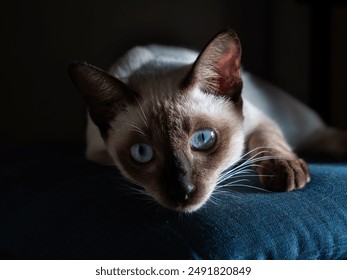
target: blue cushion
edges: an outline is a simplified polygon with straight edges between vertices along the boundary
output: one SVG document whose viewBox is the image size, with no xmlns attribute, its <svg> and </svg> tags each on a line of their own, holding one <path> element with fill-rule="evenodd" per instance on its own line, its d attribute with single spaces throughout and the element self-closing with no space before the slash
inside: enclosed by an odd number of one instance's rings
<svg viewBox="0 0 347 280">
<path fill-rule="evenodd" d="M 80 153 L 68 152 L 66 148 L 50 147 L 17 151 L 17 156 L 4 156 L 0 167 L 0 256 L 6 259 L 347 259 L 347 164 L 328 164 L 314 163 L 309 165 L 313 181 L 303 190 L 285 193 L 272 193 L 246 188 L 229 188 L 227 192 L 218 193 L 200 210 L 191 214 L 181 214 L 167 210 L 147 200 L 135 191 L 132 186 L 122 180 L 119 174 L 113 168 L 101 166 L 85 161 Z M 258 185 L 257 179 L 253 178 L 251 184 Z"/>
</svg>

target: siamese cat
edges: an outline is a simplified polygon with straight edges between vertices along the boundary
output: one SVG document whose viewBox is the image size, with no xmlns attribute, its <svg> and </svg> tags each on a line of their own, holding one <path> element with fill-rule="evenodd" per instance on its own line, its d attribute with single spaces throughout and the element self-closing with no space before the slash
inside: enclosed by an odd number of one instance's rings
<svg viewBox="0 0 347 280">
<path fill-rule="evenodd" d="M 226 30 L 216 35 L 199 54 L 194 51 L 182 48 L 154 45 L 136 47 L 130 50 L 112 66 L 108 73 L 86 63 L 75 62 L 69 65 L 69 75 L 87 104 L 89 112 L 88 118 L 86 155 L 88 159 L 103 164 L 114 164 L 121 172 L 127 180 L 140 186 L 156 201 L 163 206 L 180 212 L 191 212 L 200 208 L 209 198 L 219 183 L 236 172 L 225 172 L 247 156 L 250 163 L 254 164 L 262 185 L 274 191 L 291 191 L 303 188 L 310 180 L 309 170 L 304 160 L 297 156 L 292 149 L 305 148 L 311 150 L 346 158 L 347 133 L 327 128 L 318 116 L 311 110 L 281 90 L 241 70 L 241 48 L 239 39 L 234 31 Z M 241 168 L 236 167 L 236 171 L 245 171 Z"/>
</svg>

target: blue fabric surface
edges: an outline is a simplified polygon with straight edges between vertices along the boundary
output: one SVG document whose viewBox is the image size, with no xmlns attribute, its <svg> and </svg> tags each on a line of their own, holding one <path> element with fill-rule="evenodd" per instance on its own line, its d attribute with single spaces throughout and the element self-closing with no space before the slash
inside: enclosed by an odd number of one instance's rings
<svg viewBox="0 0 347 280">
<path fill-rule="evenodd" d="M 5 259 L 347 259 L 347 164 L 310 164 L 312 182 L 303 190 L 286 193 L 270 193 L 244 188 L 229 188 L 227 192 L 219 193 L 200 210 L 191 214 L 181 214 L 167 210 L 143 199 L 131 190 L 130 186 L 119 178 L 119 174 L 112 168 L 99 166 L 86 161 L 79 155 L 62 153 L 48 149 L 43 152 L 31 151 L 31 155 L 15 160 L 4 160 L 0 167 L 0 256 Z M 252 184 L 257 184 L 255 177 Z"/>
</svg>

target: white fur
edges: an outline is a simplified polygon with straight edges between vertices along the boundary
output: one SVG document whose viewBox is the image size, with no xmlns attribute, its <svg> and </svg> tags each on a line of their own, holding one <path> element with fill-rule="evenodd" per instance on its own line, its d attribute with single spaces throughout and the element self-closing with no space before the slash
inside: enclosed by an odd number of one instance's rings
<svg viewBox="0 0 347 280">
<path fill-rule="evenodd" d="M 191 92 L 188 99 L 189 105 L 185 106 L 193 113 L 200 114 L 212 115 L 219 119 L 223 117 L 225 113 L 231 112 L 230 107 L 230 103 L 223 98 L 217 97 L 215 95 L 203 93 L 199 88 L 200 87 L 195 87 Z"/>
<path fill-rule="evenodd" d="M 306 139 L 325 126 L 323 122 L 315 112 L 305 105 L 281 89 L 259 78 L 248 72 L 243 72 L 242 76 L 244 84 L 243 95 L 245 101 L 244 112 L 248 119 L 250 124 L 254 124 L 256 118 L 260 118 L 260 114 L 265 114 L 277 123 L 284 134 L 287 141 L 292 147 L 296 147 L 303 143 Z"/>
<path fill-rule="evenodd" d="M 130 75 L 135 71 L 139 69 L 144 65 L 150 61 L 155 59 L 154 55 L 146 48 L 138 46 L 140 47 L 135 47 L 130 50 L 122 57 L 110 68 L 109 73 L 124 82 L 127 83 Z"/>
</svg>

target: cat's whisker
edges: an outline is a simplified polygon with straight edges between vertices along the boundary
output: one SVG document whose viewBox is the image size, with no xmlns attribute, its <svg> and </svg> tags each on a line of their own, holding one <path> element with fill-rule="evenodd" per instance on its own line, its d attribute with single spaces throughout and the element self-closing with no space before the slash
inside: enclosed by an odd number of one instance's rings
<svg viewBox="0 0 347 280">
<path fill-rule="evenodd" d="M 246 178 L 255 177 L 259 178 L 266 177 L 274 177 L 274 175 L 264 175 L 254 174 L 250 174 L 248 175 L 232 176 L 232 177 L 224 179 L 217 181 L 216 187 L 219 188 L 219 186 L 222 186 L 226 184 L 235 184 L 239 182 L 241 180 L 249 181 L 251 180 Z M 230 181 L 232 179 L 237 179 L 239 180 L 234 180 Z M 242 178 L 243 179 L 238 179 L 238 178 Z"/>
<path fill-rule="evenodd" d="M 246 160 L 246 161 L 229 169 L 223 173 L 227 172 L 229 173 L 236 172 L 249 168 L 252 163 L 255 163 L 250 161 L 251 160 Z M 255 165 L 252 166 L 255 167 Z"/>
<path fill-rule="evenodd" d="M 212 200 L 213 203 L 217 202 L 218 203 L 222 202 L 222 199 L 216 196 L 223 195 L 223 196 L 227 195 L 233 197 L 238 198 L 237 196 L 233 195 L 230 191 L 226 190 L 221 190 L 215 189 L 212 193 L 210 197 L 210 201 L 212 197 L 213 202 Z"/>
<path fill-rule="evenodd" d="M 250 180 L 245 178 L 241 179 L 240 179 L 230 182 L 230 183 L 234 184 L 234 185 L 239 183 L 242 182 L 250 182 Z M 218 185 L 217 184 L 216 189 L 218 189 L 222 187 L 224 186 L 222 185 Z"/>
<path fill-rule="evenodd" d="M 269 193 L 274 193 L 273 191 L 259 187 L 254 186 L 250 185 L 240 185 L 238 186 L 252 189 L 261 191 Z"/>
<path fill-rule="evenodd" d="M 256 148 L 251 150 L 240 157 L 239 162 L 241 161 L 241 163 L 230 169 L 222 173 L 219 177 L 217 181 L 217 185 L 224 181 L 228 179 L 235 178 L 233 177 L 238 176 L 240 177 L 242 175 L 247 176 L 249 173 L 254 174 L 254 168 L 259 167 L 257 168 L 262 168 L 263 166 L 255 163 L 267 160 L 278 159 L 278 157 L 272 156 L 259 156 L 262 154 L 269 152 L 268 148 L 266 149 L 262 147 L 258 147 Z M 260 150 L 249 158 L 245 159 L 246 157 L 252 153 L 257 152 L 255 151 Z"/>
<path fill-rule="evenodd" d="M 259 154 L 263 153 L 268 152 L 269 148 L 265 147 L 257 147 L 255 148 L 251 150 L 250 150 L 242 155 L 239 159 L 239 161 L 243 159 L 249 157 L 247 156 L 258 150 L 262 150 L 261 151 L 254 155 L 249 158 L 253 158 Z"/>
<path fill-rule="evenodd" d="M 278 159 L 278 157 L 272 156 L 258 156 L 256 157 L 252 157 L 246 160 L 240 164 L 235 167 L 235 171 L 236 170 L 243 167 L 243 166 L 258 162 L 264 161 L 267 160 Z"/>
<path fill-rule="evenodd" d="M 218 180 L 216 185 L 218 186 L 225 185 L 222 183 L 227 182 L 229 183 L 227 184 L 233 184 L 239 182 L 239 180 L 233 180 L 235 179 L 242 178 L 241 180 L 250 180 L 246 178 L 258 177 L 256 178 L 269 177 L 274 177 L 275 175 L 256 174 L 253 171 L 253 173 L 247 174 L 233 175 L 228 177 L 224 177 Z"/>
<path fill-rule="evenodd" d="M 226 189 L 225 187 L 225 189 L 219 188 L 220 189 L 216 189 L 213 191 L 213 195 L 224 194 L 228 194 L 232 191 L 230 189 Z"/>
<path fill-rule="evenodd" d="M 220 176 L 218 181 L 216 182 L 222 181 L 233 178 L 248 177 L 270 177 L 275 175 L 258 174 L 253 170 L 244 170 L 239 172 L 225 173 Z"/>
<path fill-rule="evenodd" d="M 247 175 L 243 175 L 237 176 L 233 176 L 233 178 L 238 178 L 243 177 L 241 178 L 246 177 L 274 177 L 275 175 L 255 174 L 251 174 Z"/>
<path fill-rule="evenodd" d="M 245 153 L 240 157 L 238 161 L 244 160 L 246 157 L 246 161 L 250 160 L 251 159 L 259 158 L 259 155 L 266 153 L 270 153 L 271 148 L 260 147 L 258 147 L 251 150 L 246 153 Z M 252 157 L 247 158 L 248 156 L 249 155 L 255 152 L 257 150 L 258 152 L 251 156 Z M 259 151 L 258 150 L 261 150 Z"/>
<path fill-rule="evenodd" d="M 246 184 L 226 184 L 221 187 L 223 188 L 237 187 L 241 187 L 257 190 L 265 192 L 272 193 L 274 192 L 263 188 L 250 185 Z"/>
<path fill-rule="evenodd" d="M 222 173 L 219 177 L 218 181 L 225 180 L 225 179 L 229 179 L 235 176 L 240 175 L 254 174 L 255 172 L 255 170 L 251 168 L 256 167 L 256 165 L 255 164 L 251 164 L 249 165 L 242 167 L 244 168 L 236 169 L 234 168 L 226 171 Z"/>
<path fill-rule="evenodd" d="M 217 182 L 216 190 L 219 191 L 224 188 L 237 187 L 243 187 L 261 191 L 266 192 L 272 193 L 272 191 L 268 190 L 248 184 L 244 184 L 244 182 L 251 182 L 246 178 L 255 177 L 259 177 L 257 178 L 266 177 L 271 177 L 274 175 L 265 175 L 257 174 L 254 169 L 256 167 L 264 167 L 256 163 L 266 160 L 277 159 L 277 157 L 271 156 L 259 156 L 266 151 L 260 151 L 240 164 L 222 173 L 218 179 Z M 249 154 L 261 148 L 258 148 L 246 153 Z M 241 158 L 245 159 L 245 154 Z"/>
<path fill-rule="evenodd" d="M 133 124 L 129 124 L 129 126 L 131 126 L 133 131 L 134 131 L 146 137 L 148 137 L 143 131 L 142 129 L 137 126 Z"/>
<path fill-rule="evenodd" d="M 146 212 L 151 213 L 151 216 L 153 212 L 157 213 L 160 210 L 161 206 L 154 200 L 147 200 L 145 201 L 146 203 L 142 205 L 141 211 L 145 213 Z"/>
<path fill-rule="evenodd" d="M 250 159 L 248 162 L 248 163 L 252 163 L 259 162 L 267 160 L 273 160 L 280 159 L 279 157 L 273 156 L 261 156 L 263 157 L 258 157 Z"/>
<path fill-rule="evenodd" d="M 116 187 L 122 190 L 122 194 L 126 196 L 132 196 L 140 198 L 145 201 L 147 201 L 157 203 L 153 197 L 144 189 L 135 183 L 130 180 L 123 177 L 124 176 L 118 175 L 118 177 L 117 174 L 113 176 L 108 177 L 124 183 L 126 184 L 118 186 Z"/>
<path fill-rule="evenodd" d="M 141 111 L 141 117 L 146 127 L 149 128 L 149 123 L 146 115 L 141 104 L 137 98 L 136 99 L 136 100 L 138 104 Z"/>
<path fill-rule="evenodd" d="M 246 165 L 241 168 L 236 168 L 236 167 L 229 169 L 228 169 L 221 174 L 236 172 L 241 172 L 246 171 L 248 172 L 253 171 L 250 167 L 251 164 L 247 165 Z"/>
<path fill-rule="evenodd" d="M 261 147 L 257 147 L 243 154 L 237 161 L 238 162 L 242 162 L 244 159 L 244 162 L 248 162 L 250 160 L 257 158 L 259 158 L 259 155 L 266 153 L 270 153 L 269 148 Z M 257 153 L 249 157 L 247 157 L 256 151 L 258 151 Z M 257 150 L 261 150 L 259 151 Z"/>
<path fill-rule="evenodd" d="M 233 193 L 232 192 L 231 190 L 216 190 L 216 192 L 215 190 L 211 196 L 212 197 L 215 199 L 216 197 L 216 195 L 225 195 L 230 196 L 234 198 L 240 198 Z"/>
<path fill-rule="evenodd" d="M 147 192 L 143 190 L 139 190 L 133 189 L 132 192 L 143 197 L 144 198 L 146 198 L 152 201 L 153 201 L 152 195 L 151 197 Z"/>
<path fill-rule="evenodd" d="M 218 201 L 214 201 L 218 199 L 216 197 L 210 196 L 209 201 L 210 201 L 217 206 L 218 205 Z"/>
<path fill-rule="evenodd" d="M 221 174 L 217 182 L 223 181 L 227 179 L 234 178 L 237 176 L 239 177 L 244 176 L 248 176 L 248 174 L 254 174 L 254 171 L 252 170 L 244 170 L 236 172 L 235 173 L 232 169 L 230 172 L 228 172 Z"/>
</svg>

